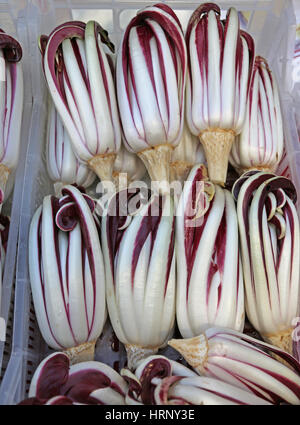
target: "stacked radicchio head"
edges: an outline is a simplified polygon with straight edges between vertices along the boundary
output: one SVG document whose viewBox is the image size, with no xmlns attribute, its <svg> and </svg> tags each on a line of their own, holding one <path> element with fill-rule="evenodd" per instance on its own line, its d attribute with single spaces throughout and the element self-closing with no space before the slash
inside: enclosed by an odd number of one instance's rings
<svg viewBox="0 0 300 425">
<path fill-rule="evenodd" d="M 106 273 L 106 298 L 111 322 L 118 339 L 125 345 L 128 356 L 129 367 L 134 367 L 139 359 L 155 352 L 166 343 L 173 331 L 175 316 L 175 263 L 174 240 L 175 222 L 173 208 L 173 201 L 169 195 L 162 196 L 138 189 L 130 191 L 124 190 L 113 196 L 108 204 L 107 209 L 102 219 L 102 243 Z M 123 204 L 122 196 L 128 206 L 126 211 L 119 210 L 118 206 Z"/>
<path fill-rule="evenodd" d="M 86 24 L 82 22 L 75 21 L 64 23 L 53 30 L 48 37 L 43 35 L 40 40 L 40 48 L 42 55 L 42 63 L 46 81 L 55 106 L 67 131 L 75 153 L 79 160 L 95 171 L 98 176 L 103 182 L 112 180 L 112 172 L 116 154 L 120 148 L 121 136 L 118 112 L 112 70 L 110 64 L 110 59 L 105 49 L 107 47 L 114 53 L 114 46 L 109 40 L 107 32 L 95 21 L 90 21 Z"/>
<path fill-rule="evenodd" d="M 93 359 L 96 340 L 100 336 L 106 319 L 105 278 L 102 252 L 98 234 L 97 223 L 94 218 L 93 213 L 95 207 L 94 201 L 74 186 L 65 186 L 59 199 L 50 195 L 45 197 L 42 204 L 38 209 L 32 219 L 29 238 L 29 267 L 32 292 L 35 310 L 42 335 L 49 346 L 55 349 L 65 350 L 73 362 Z"/>
<path fill-rule="evenodd" d="M 23 96 L 24 92 L 22 67 L 21 63 L 22 53 L 22 49 L 18 41 L 0 29 L 0 85 L 1 89 L 0 114 L 1 119 L 0 140 L 0 206 L 4 201 L 6 184 L 9 176 L 17 167 L 19 158 L 21 135 L 21 129 L 23 106 Z"/>
<path fill-rule="evenodd" d="M 117 96 L 124 137 L 125 146 L 132 152 L 136 152 L 145 164 L 150 176 L 153 181 L 169 181 L 170 175 L 170 163 L 173 149 L 180 141 L 184 120 L 184 105 L 187 62 L 187 51 L 182 29 L 178 18 L 169 6 L 160 3 L 153 6 L 149 6 L 138 12 L 126 28 L 119 50 L 117 64 Z"/>
<path fill-rule="evenodd" d="M 275 174 L 283 152 L 284 139 L 278 87 L 266 59 L 255 55 L 254 41 L 250 35 L 240 29 L 238 12 L 230 7 L 224 20 L 218 5 L 211 3 L 202 4 L 191 15 L 185 37 L 178 17 L 168 5 L 158 3 L 138 11 L 125 30 L 117 53 L 115 77 L 109 51 L 115 51 L 106 31 L 96 22 L 66 22 L 40 39 L 43 69 L 52 100 L 48 123 L 47 157 L 49 174 L 57 184 L 56 196 L 47 195 L 32 218 L 29 240 L 30 279 L 36 314 L 42 335 L 49 346 L 58 351 L 42 361 L 32 380 L 29 396 L 22 404 L 89 404 L 212 405 L 300 404 L 300 365 L 293 355 L 295 328 L 299 321 L 299 273 L 300 237 L 296 189 L 289 179 Z M 126 366 L 117 371 L 96 360 L 95 345 L 104 328 L 107 313 L 117 340 L 123 344 L 127 357 Z M 86 193 L 94 178 L 92 169 L 104 183 L 118 182 L 113 191 L 108 190 L 98 202 Z M 154 183 L 180 182 L 181 193 L 175 195 L 168 186 Z M 152 184 L 135 185 L 145 174 L 146 166 Z M 228 161 L 232 169 L 227 177 Z"/>
<path fill-rule="evenodd" d="M 215 3 L 206 3 L 199 6 L 192 15 L 189 21 L 186 33 L 186 41 L 188 49 L 187 98 L 186 114 L 189 127 L 192 133 L 200 138 L 207 159 L 209 176 L 214 183 L 225 185 L 229 154 L 236 135 L 241 132 L 245 117 L 247 96 L 249 92 L 249 86 L 254 56 L 254 43 L 252 37 L 247 33 L 240 30 L 237 11 L 233 8 L 229 9 L 225 20 L 221 20 L 221 10 Z"/>
</svg>

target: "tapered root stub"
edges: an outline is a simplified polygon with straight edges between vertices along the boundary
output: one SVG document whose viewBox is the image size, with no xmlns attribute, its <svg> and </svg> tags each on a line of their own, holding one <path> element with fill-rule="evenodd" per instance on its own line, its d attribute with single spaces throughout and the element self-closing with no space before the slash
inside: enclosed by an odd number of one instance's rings
<svg viewBox="0 0 300 425">
<path fill-rule="evenodd" d="M 172 156 L 173 148 L 170 144 L 161 144 L 142 151 L 138 153 L 139 158 L 142 160 L 148 172 L 150 177 L 153 182 L 164 182 L 169 183 L 170 179 L 170 165 Z"/>
<path fill-rule="evenodd" d="M 202 334 L 196 337 L 185 339 L 173 339 L 168 342 L 168 344 L 182 355 L 189 365 L 193 367 L 197 372 L 201 374 L 207 358 L 208 352 L 208 344 L 206 336 Z"/>
<path fill-rule="evenodd" d="M 70 363 L 70 364 L 74 364 L 86 361 L 90 361 L 94 360 L 95 350 L 95 346 L 96 340 L 91 341 L 83 343 L 78 346 L 74 347 L 64 350 L 64 353 L 69 357 Z"/>
<path fill-rule="evenodd" d="M 233 142 L 234 142 L 235 134 L 232 130 L 227 130 L 218 129 L 214 130 L 208 130 L 201 133 L 199 137 L 204 149 L 206 160 L 207 160 L 209 177 L 212 182 L 219 185 L 224 186 L 226 181 L 229 157 Z"/>
<path fill-rule="evenodd" d="M 130 370 L 134 371 L 136 368 L 139 362 L 143 360 L 152 355 L 156 354 L 159 348 L 160 347 L 151 347 L 147 348 L 136 345 L 126 344 L 125 347 L 127 355 L 127 365 Z"/>
<path fill-rule="evenodd" d="M 112 172 L 113 174 L 113 169 L 116 157 L 116 154 L 110 154 L 106 155 L 98 155 L 89 160 L 88 163 L 89 167 L 92 169 L 102 182 L 109 181 L 107 182 L 111 182 L 113 181 Z"/>
<path fill-rule="evenodd" d="M 293 328 L 276 334 L 262 334 L 263 338 L 266 342 L 279 348 L 287 352 L 292 355 L 293 355 L 293 345 L 292 336 Z"/>
</svg>

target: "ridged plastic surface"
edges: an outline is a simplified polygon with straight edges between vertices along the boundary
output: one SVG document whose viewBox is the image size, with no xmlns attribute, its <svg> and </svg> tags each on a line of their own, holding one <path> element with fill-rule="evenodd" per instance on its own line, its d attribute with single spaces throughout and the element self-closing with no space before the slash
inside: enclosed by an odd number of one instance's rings
<svg viewBox="0 0 300 425">
<path fill-rule="evenodd" d="M 45 195 L 54 191 L 46 173 L 45 162 L 45 151 L 46 89 L 41 69 L 40 56 L 37 47 L 38 36 L 42 33 L 48 34 L 58 24 L 73 19 L 87 21 L 91 19 L 98 20 L 109 32 L 113 41 L 118 45 L 122 32 L 129 21 L 135 14 L 137 10 L 156 1 L 136 1 L 66 0 L 31 0 L 28 5 L 26 19 L 28 29 L 30 72 L 33 94 L 33 105 L 29 136 L 29 144 L 26 161 L 22 197 L 20 205 L 21 210 L 16 275 L 15 304 L 12 349 L 12 354 L 0 388 L 0 404 L 15 404 L 26 397 L 32 374 L 38 364 L 49 351 L 42 339 L 35 320 L 30 291 L 27 254 L 28 234 L 31 217 Z M 279 168 L 294 181 L 300 197 L 300 152 L 295 117 L 291 112 L 293 105 L 291 93 L 291 83 L 292 63 L 296 26 L 292 0 L 258 1 L 241 0 L 243 1 L 216 1 L 224 9 L 234 5 L 240 11 L 247 12 L 248 22 L 243 21 L 247 29 L 256 40 L 256 53 L 266 57 L 279 82 L 284 121 L 286 148 L 286 155 Z M 112 342 L 108 331 L 97 346 L 97 358 L 112 364 L 122 359 L 122 352 L 110 346 Z M 173 1 L 167 2 L 177 13 L 185 28 L 191 12 L 200 4 L 199 0 L 193 1 Z M 107 357 L 107 350 L 110 350 L 110 358 Z"/>
<path fill-rule="evenodd" d="M 0 341 L 0 381 L 1 381 L 7 366 L 10 357 L 12 345 L 12 332 L 14 312 L 14 288 L 19 227 L 24 174 L 28 142 L 28 131 L 31 118 L 32 102 L 31 82 L 28 77 L 30 73 L 29 61 L 25 54 L 28 49 L 28 36 L 27 23 L 24 12 L 26 8 L 27 2 L 22 0 L 17 2 L 5 0 L 0 3 L 0 27 L 6 32 L 18 39 L 22 46 L 23 52 L 22 64 L 24 77 L 24 88 L 25 86 L 24 101 L 23 118 L 21 134 L 21 142 L 20 159 L 19 164 L 15 173 L 14 186 L 12 191 L 8 199 L 2 207 L 2 214 L 10 216 L 11 220 L 5 263 L 4 273 L 2 282 L 0 316 L 6 322 L 6 342 Z"/>
</svg>

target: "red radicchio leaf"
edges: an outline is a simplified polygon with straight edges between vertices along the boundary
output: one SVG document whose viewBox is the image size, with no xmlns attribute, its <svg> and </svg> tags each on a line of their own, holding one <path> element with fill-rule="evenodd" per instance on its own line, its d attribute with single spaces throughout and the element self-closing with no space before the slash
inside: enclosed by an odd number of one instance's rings
<svg viewBox="0 0 300 425">
<path fill-rule="evenodd" d="M 248 178 L 255 174 L 259 173 L 259 171 L 257 170 L 253 170 L 242 175 L 234 184 L 232 189 L 232 193 L 234 197 L 235 200 L 237 200 L 242 186 Z M 261 179 L 259 180 L 261 183 L 265 180 L 269 178 L 271 178 L 275 176 L 274 174 L 267 174 L 267 173 L 263 175 L 262 182 Z"/>
<path fill-rule="evenodd" d="M 65 396 L 56 396 L 58 397 L 54 397 L 46 402 L 48 403 L 46 404 L 51 405 L 72 405 L 74 404 L 72 400 L 69 398 Z"/>
<path fill-rule="evenodd" d="M 181 22 L 179 20 L 177 16 L 173 10 L 172 8 L 171 8 L 167 5 L 163 3 L 158 3 L 153 6 L 159 8 L 167 13 L 173 17 L 179 26 L 181 29 L 182 27 Z"/>
<path fill-rule="evenodd" d="M 139 231 L 136 237 L 134 250 L 133 252 L 131 264 L 132 274 L 131 281 L 132 279 L 132 288 L 134 285 L 135 273 L 142 249 L 150 233 L 151 235 L 151 246 L 150 250 L 152 256 L 152 252 L 157 233 L 158 228 L 162 218 L 162 204 L 163 200 L 160 196 L 156 196 L 154 202 L 149 205 L 149 211 L 147 215 L 143 217 L 143 219 L 141 222 Z M 169 262 L 170 260 L 170 251 L 169 253 Z M 165 285 L 166 285 L 168 281 L 165 281 Z"/>
<path fill-rule="evenodd" d="M 264 187 L 261 193 L 261 196 L 259 202 L 258 208 L 259 208 L 258 212 L 259 216 L 262 216 L 262 211 L 265 204 L 265 202 L 269 192 L 275 192 L 280 189 L 284 190 L 293 202 L 296 202 L 297 198 L 297 193 L 295 187 L 291 181 L 290 180 L 283 177 L 277 177 L 279 178 L 270 179 Z"/>
<path fill-rule="evenodd" d="M 58 30 L 62 28 L 71 26 L 75 26 L 79 27 L 84 30 L 86 26 L 86 24 L 82 21 L 68 21 L 59 25 L 55 28 L 52 31 L 48 37 L 48 40 L 52 34 Z"/>
<path fill-rule="evenodd" d="M 66 39 L 71 39 L 75 37 L 77 38 L 84 39 L 85 24 L 80 22 L 72 22 L 63 24 L 54 29 L 49 36 L 49 40 L 47 44 L 48 53 L 45 59 L 47 61 L 51 75 L 56 86 L 57 91 L 64 101 L 66 103 L 63 84 L 59 84 L 60 79 L 57 73 L 60 75 L 62 73 L 63 65 L 63 60 L 61 52 L 61 43 Z"/>
<path fill-rule="evenodd" d="M 220 9 L 218 5 L 213 3 L 207 3 L 200 5 L 192 14 L 189 20 L 188 25 L 186 32 L 186 39 L 188 42 L 192 28 L 199 22 L 201 18 L 204 13 L 207 13 L 212 10 L 216 12 L 216 13 L 220 15 Z"/>
<path fill-rule="evenodd" d="M 66 355 L 58 353 L 58 354 L 52 357 L 46 362 L 41 370 L 37 383 L 36 388 L 36 397 L 41 400 L 44 399 L 48 399 L 60 394 L 60 390 L 63 385 L 67 382 L 69 371 L 69 360 Z"/>
<path fill-rule="evenodd" d="M 164 359 L 160 358 L 158 359 L 154 359 L 147 364 L 142 373 L 140 380 L 142 388 L 141 396 L 143 404 L 151 405 L 155 404 L 155 400 L 154 395 L 155 386 L 152 382 L 152 378 L 158 378 L 162 379 L 171 376 L 171 366 L 170 362 Z"/>
<path fill-rule="evenodd" d="M 140 401 L 141 391 L 142 393 L 142 387 L 140 383 L 139 383 L 134 379 L 133 379 L 126 375 L 123 375 L 123 377 L 126 382 L 128 386 L 128 396 L 132 399 L 138 402 Z"/>
<path fill-rule="evenodd" d="M 185 216 L 185 249 L 188 267 L 187 288 L 186 296 L 188 296 L 188 290 L 191 276 L 196 256 L 197 250 L 199 245 L 203 230 L 204 230 L 209 213 L 209 212 L 212 207 L 213 203 L 212 201 L 206 214 L 203 219 L 202 223 L 196 226 L 192 226 L 186 225 L 186 221 L 188 221 L 193 217 L 196 205 L 196 200 L 199 193 L 199 189 L 202 190 L 198 183 L 205 180 L 205 176 L 203 174 L 203 170 L 199 168 L 194 178 L 191 189 L 189 197 L 189 201 L 187 204 L 187 211 L 184 212 Z"/>
<path fill-rule="evenodd" d="M 75 183 L 71 185 L 75 187 L 80 191 L 80 192 L 84 194 L 86 193 L 86 189 L 82 186 L 81 186 L 76 183 Z"/>
<path fill-rule="evenodd" d="M 93 391 L 98 389 L 110 387 L 113 388 L 119 392 L 117 386 L 115 386 L 107 376 L 99 371 L 91 369 L 92 370 L 86 370 L 80 371 L 70 375 L 66 383 L 61 389 L 61 393 L 67 396 L 73 400 L 81 403 L 90 404 L 101 404 L 101 401 L 89 396 Z"/>
<path fill-rule="evenodd" d="M 129 215 L 139 209 L 150 197 L 150 192 L 147 188 L 146 192 L 137 188 L 129 188 L 118 192 L 110 201 L 107 212 L 107 234 L 112 273 L 114 273 L 114 260 L 119 248 L 125 228 L 123 228 Z"/>
<path fill-rule="evenodd" d="M 83 196 L 89 207 L 92 213 L 94 212 L 95 208 L 95 203 L 93 199 L 89 196 L 85 194 L 83 194 Z"/>
<path fill-rule="evenodd" d="M 281 188 L 275 191 L 274 190 L 274 194 L 276 198 L 277 204 L 277 208 L 281 208 L 285 205 L 286 201 L 286 198 L 285 193 Z"/>
<path fill-rule="evenodd" d="M 76 211 L 75 204 L 71 202 L 69 202 L 62 206 L 59 210 L 56 215 L 56 224 L 59 229 L 63 231 L 72 231 L 75 227 L 77 223 Z"/>
<path fill-rule="evenodd" d="M 241 36 L 243 36 L 248 46 L 249 54 L 249 73 L 247 90 L 247 94 L 249 93 L 251 81 L 251 75 L 253 75 L 253 67 L 255 59 L 255 45 L 254 40 L 250 34 L 243 30 L 240 31 Z"/>
<path fill-rule="evenodd" d="M 76 203 L 72 200 L 70 196 L 66 195 L 61 198 L 58 202 L 59 207 L 56 213 L 56 224 L 59 229 L 63 231 L 72 231 L 75 227 L 80 218 L 76 207 Z M 94 212 L 95 208 L 95 203 L 92 198 L 85 194 L 83 194 L 83 197 L 87 203 L 92 213 Z"/>
<path fill-rule="evenodd" d="M 110 388 L 115 391 L 124 396 L 123 392 L 119 386 L 110 380 L 110 378 L 100 371 L 93 369 L 86 369 L 69 374 L 69 360 L 66 355 L 59 353 L 50 358 L 44 365 L 40 372 L 36 388 L 36 396 L 20 402 L 21 405 L 42 405 L 46 404 L 57 405 L 71 405 L 75 402 L 85 404 L 103 404 L 99 400 L 90 396 L 93 391 L 103 388 Z"/>
<path fill-rule="evenodd" d="M 0 30 L 0 48 L 3 49 L 5 59 L 7 62 L 11 62 L 15 63 L 20 61 L 22 57 L 22 50 L 21 46 L 16 39 L 8 35 L 2 30 Z"/>
<path fill-rule="evenodd" d="M 33 397 L 26 399 L 17 404 L 20 405 L 43 405 L 45 404 L 47 400 L 45 399 L 40 399 L 36 397 Z"/>
<path fill-rule="evenodd" d="M 75 184 L 71 185 L 76 188 L 76 189 L 80 191 L 83 197 L 87 203 L 92 213 L 94 212 L 95 208 L 95 202 L 90 196 L 85 193 L 85 189 L 82 187 Z M 62 194 L 63 196 L 59 201 L 59 205 L 60 207 L 69 202 L 72 202 L 72 198 L 69 193 L 68 191 L 63 188 L 62 190 Z"/>
</svg>

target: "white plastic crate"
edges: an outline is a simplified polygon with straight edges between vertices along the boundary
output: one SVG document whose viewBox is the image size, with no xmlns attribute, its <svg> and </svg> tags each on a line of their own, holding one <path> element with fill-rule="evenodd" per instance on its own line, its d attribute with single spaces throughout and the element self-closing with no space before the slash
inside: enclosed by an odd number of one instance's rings
<svg viewBox="0 0 300 425">
<path fill-rule="evenodd" d="M 117 48 L 123 30 L 136 11 L 149 4 L 154 4 L 158 1 L 88 0 L 29 0 L 26 12 L 29 42 L 30 73 L 33 93 L 33 105 L 29 136 L 29 145 L 27 155 L 22 199 L 16 273 L 16 283 L 12 354 L 0 388 L 0 404 L 15 404 L 26 397 L 32 374 L 39 363 L 49 351 L 41 336 L 36 322 L 31 298 L 28 268 L 28 235 L 30 223 L 33 213 L 41 203 L 44 196 L 53 192 L 53 187 L 46 173 L 45 160 L 46 100 L 47 91 L 41 69 L 41 60 L 37 45 L 38 36 L 43 33 L 47 34 L 59 24 L 72 19 L 87 21 L 91 19 L 98 20 L 108 31 Z M 282 165 L 285 173 L 291 177 L 297 188 L 300 197 L 300 176 L 297 172 L 300 168 L 300 152 L 294 115 L 291 113 L 293 102 L 291 95 L 291 74 L 296 25 L 292 0 L 234 0 L 216 1 L 224 10 L 233 5 L 240 11 L 246 13 L 243 23 L 256 41 L 256 53 L 265 56 L 277 77 L 279 83 L 283 113 L 286 145 L 286 154 L 285 161 Z M 122 353 L 111 350 L 110 334 L 105 334 L 104 338 L 97 345 L 95 358 L 112 364 L 120 359 Z M 180 1 L 165 1 L 174 9 L 185 28 L 190 14 L 199 4 L 200 0 Z M 107 350 L 111 353 L 108 359 Z"/>
<path fill-rule="evenodd" d="M 26 10 L 27 0 L 17 1 L 2 0 L 0 3 L 0 27 L 6 32 L 14 37 L 20 42 L 23 52 L 22 64 L 24 77 L 24 100 L 23 119 L 21 133 L 21 142 L 20 159 L 19 164 L 15 173 L 13 190 L 2 208 L 2 214 L 10 216 L 11 220 L 5 263 L 4 274 L 2 283 L 1 296 L 0 317 L 6 322 L 6 341 L 0 341 L 0 381 L 1 381 L 10 357 L 12 344 L 12 332 L 14 308 L 14 289 L 17 248 L 20 214 L 21 199 L 23 192 L 23 182 L 26 156 L 27 152 L 29 123 L 31 119 L 32 101 L 31 83 L 27 76 L 29 75 L 29 61 L 26 54 L 28 50 L 28 38 L 27 23 L 24 12 Z"/>
</svg>

